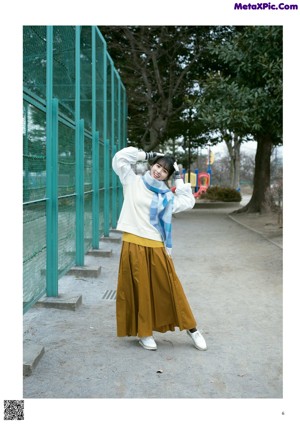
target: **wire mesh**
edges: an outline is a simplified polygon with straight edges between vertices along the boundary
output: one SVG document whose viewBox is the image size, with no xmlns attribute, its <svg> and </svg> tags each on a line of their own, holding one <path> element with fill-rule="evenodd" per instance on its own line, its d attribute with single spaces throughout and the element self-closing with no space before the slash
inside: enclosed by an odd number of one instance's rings
<svg viewBox="0 0 300 424">
<path fill-rule="evenodd" d="M 84 241 L 84 245 L 85 251 L 89 250 L 92 245 L 92 141 L 89 137 L 85 137 L 84 146 L 84 235 L 85 233 Z"/>
<path fill-rule="evenodd" d="M 45 142 L 45 112 L 40 110 L 24 101 L 23 110 L 24 121 L 23 130 L 23 200 L 24 202 L 23 211 L 23 297 L 24 307 L 31 304 L 45 292 L 46 284 L 45 276 L 46 262 L 46 165 Z"/>
<path fill-rule="evenodd" d="M 33 93 L 39 97 L 46 99 L 46 64 L 47 60 L 46 53 L 46 45 L 47 41 L 46 34 L 46 26 L 23 26 L 23 85 Z"/>
<path fill-rule="evenodd" d="M 75 240 L 76 216 L 75 201 L 76 197 L 75 182 L 76 175 L 75 174 L 76 157 L 75 146 L 75 127 L 66 123 L 59 122 L 58 133 L 59 134 L 58 141 L 58 221 L 58 272 L 60 277 L 74 264 L 75 260 L 76 238 Z"/>
<path fill-rule="evenodd" d="M 49 281 L 47 270 L 51 265 L 49 252 L 55 245 L 59 278 L 76 264 L 76 252 L 79 248 L 76 236 L 78 229 L 78 195 L 77 188 L 79 161 L 83 164 L 83 196 L 80 204 L 83 208 L 84 253 L 91 249 L 94 232 L 99 239 L 104 233 L 105 229 L 115 224 L 115 215 L 119 213 L 122 199 L 120 192 L 121 188 L 117 179 L 112 179 L 111 159 L 114 152 L 126 145 L 126 134 L 125 89 L 120 80 L 106 49 L 106 44 L 98 28 L 89 26 L 76 27 L 72 26 L 23 26 L 23 87 L 24 92 L 23 113 L 24 119 L 23 132 L 23 295 L 25 313 L 43 294 L 48 293 Z M 78 131 L 78 115 L 84 123 L 82 158 L 76 150 L 76 131 Z M 58 118 L 53 115 L 49 100 L 50 93 L 58 102 Z M 57 153 L 49 148 L 49 143 L 57 143 Z M 93 143 L 98 143 L 98 157 L 93 156 L 96 150 Z M 57 233 L 49 234 L 49 228 L 57 229 Z M 57 185 L 54 191 L 48 190 L 51 184 Z M 98 226 L 94 225 L 96 213 Z M 96 162 L 99 171 L 93 168 Z M 105 143 L 109 143 L 109 149 L 105 148 Z M 76 61 L 79 53 L 80 63 Z M 79 43 L 77 34 L 81 34 Z"/>
<path fill-rule="evenodd" d="M 60 114 L 63 115 L 73 121 L 75 120 L 75 90 L 76 80 L 75 57 L 75 26 L 55 26 L 53 29 L 53 96 L 59 100 L 60 108 Z"/>
</svg>

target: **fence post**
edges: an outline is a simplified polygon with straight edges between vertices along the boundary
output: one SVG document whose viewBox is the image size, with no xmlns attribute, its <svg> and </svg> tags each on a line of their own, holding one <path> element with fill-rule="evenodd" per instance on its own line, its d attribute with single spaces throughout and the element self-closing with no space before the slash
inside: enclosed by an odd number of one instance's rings
<svg viewBox="0 0 300 424">
<path fill-rule="evenodd" d="M 92 28 L 92 187 L 93 191 L 92 204 L 92 249 L 99 249 L 99 131 L 96 131 L 96 64 L 96 28 L 94 25 Z"/>
<path fill-rule="evenodd" d="M 58 297 L 58 221 L 57 180 L 58 164 L 57 166 L 58 156 L 58 103 L 57 99 L 53 99 L 53 26 L 47 26 L 47 55 L 46 98 L 46 199 L 46 288 L 46 294 L 50 297 Z"/>
<path fill-rule="evenodd" d="M 92 158 L 93 166 L 93 176 L 92 174 L 93 179 L 92 184 L 93 184 L 92 217 L 92 249 L 99 249 L 99 132 L 95 131 L 93 135 L 93 160 Z"/>
<path fill-rule="evenodd" d="M 76 75 L 75 88 L 75 113 L 76 129 L 75 138 L 76 160 L 76 238 L 76 251 L 75 260 L 77 266 L 84 266 L 84 120 L 80 118 L 81 111 L 80 110 L 80 42 L 81 26 L 76 26 L 75 56 L 75 57 L 75 71 Z"/>
<path fill-rule="evenodd" d="M 58 99 L 52 99 L 51 106 L 51 112 L 52 116 L 51 121 L 51 135 L 49 140 L 47 136 L 47 146 L 48 144 L 48 139 L 50 143 L 49 150 L 47 150 L 47 159 L 48 163 L 47 170 L 47 236 L 47 265 L 46 290 L 47 296 L 56 297 L 58 296 Z M 50 157 L 48 161 L 48 153 Z"/>
<path fill-rule="evenodd" d="M 112 228 L 116 228 L 117 226 L 117 176 L 115 172 L 113 170 L 112 173 L 112 206 L 111 204 L 112 212 L 112 220 L 111 218 L 112 224 Z M 117 150 L 116 146 L 117 145 L 113 144 L 112 149 L 112 155 L 114 156 Z"/>
<path fill-rule="evenodd" d="M 103 203 L 103 232 L 105 237 L 109 235 L 108 213 L 107 211 L 109 207 L 108 203 L 109 199 L 107 192 L 107 180 L 108 178 L 106 174 L 106 170 L 107 166 L 106 162 L 108 145 L 107 136 L 108 131 L 107 126 L 108 107 L 107 102 L 107 80 L 108 82 L 107 73 L 107 49 L 106 42 L 103 46 L 103 69 L 102 67 L 103 75 L 103 134 L 103 162 L 102 160 L 104 176 L 103 177 L 103 186 L 104 190 Z"/>
<path fill-rule="evenodd" d="M 84 121 L 82 118 L 79 122 L 77 131 L 79 133 L 76 137 L 77 141 L 76 146 L 76 266 L 84 266 Z"/>
<path fill-rule="evenodd" d="M 115 76 L 116 72 L 112 61 L 111 63 L 111 120 L 110 124 L 111 126 L 111 155 L 112 157 L 116 153 L 115 140 L 117 135 L 115 129 L 115 95 L 116 91 L 115 82 Z M 116 175 L 111 169 L 111 224 L 112 228 L 116 228 L 116 223 L 117 219 L 116 212 L 117 199 L 116 186 Z M 110 156 L 109 161 L 112 161 Z"/>
<path fill-rule="evenodd" d="M 127 103 L 125 87 L 122 84 L 122 111 L 121 111 L 123 119 L 122 120 L 122 129 L 120 138 L 119 143 L 119 149 L 126 147 L 127 137 L 127 123 L 125 118 L 127 117 Z M 123 191 L 121 183 L 119 179 L 118 180 L 118 188 L 119 186 L 118 193 L 118 215 L 120 214 L 123 202 Z"/>
<path fill-rule="evenodd" d="M 109 152 L 109 140 L 105 140 L 104 143 L 104 236 L 107 237 L 109 236 L 110 226 L 110 200 L 109 185 L 110 181 L 109 174 L 109 161 L 110 157 Z"/>
<path fill-rule="evenodd" d="M 24 200 L 29 202 L 29 161 L 28 157 L 29 153 L 28 142 L 28 104 L 29 103 L 25 102 L 25 128 L 24 151 L 24 187 L 28 188 L 24 192 Z"/>
<path fill-rule="evenodd" d="M 121 90 L 121 82 L 119 74 L 117 74 L 118 88 L 118 103 L 117 101 L 118 107 L 117 128 L 118 129 L 117 136 L 117 142 L 116 149 L 118 152 L 121 148 L 121 139 L 122 135 L 121 126 L 121 119 L 122 115 L 121 110 L 122 103 Z M 117 196 L 116 203 L 116 227 L 117 225 L 117 219 L 119 215 L 121 202 L 122 200 L 120 196 L 121 186 L 119 178 L 117 179 L 116 180 L 116 198 Z"/>
</svg>

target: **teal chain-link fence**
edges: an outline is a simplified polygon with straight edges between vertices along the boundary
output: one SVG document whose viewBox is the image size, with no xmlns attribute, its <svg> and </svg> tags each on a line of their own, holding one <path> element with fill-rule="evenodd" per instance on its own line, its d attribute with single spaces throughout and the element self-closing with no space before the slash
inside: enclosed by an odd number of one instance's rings
<svg viewBox="0 0 300 424">
<path fill-rule="evenodd" d="M 114 153 L 126 145 L 126 123 L 127 119 L 126 90 L 107 51 L 105 40 L 96 26 L 24 26 L 23 31 L 23 110 L 24 117 L 23 134 L 23 308 L 25 313 L 42 295 L 58 297 L 58 280 L 74 265 L 83 266 L 86 251 L 98 248 L 101 235 L 108 236 L 111 228 L 115 229 L 122 202 L 122 187 L 111 169 L 111 160 Z"/>
</svg>

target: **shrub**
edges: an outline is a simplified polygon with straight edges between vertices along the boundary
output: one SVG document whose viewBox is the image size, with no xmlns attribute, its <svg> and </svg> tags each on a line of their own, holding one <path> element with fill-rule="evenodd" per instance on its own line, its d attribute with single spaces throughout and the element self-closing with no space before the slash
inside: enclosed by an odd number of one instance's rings
<svg viewBox="0 0 300 424">
<path fill-rule="evenodd" d="M 240 192 L 232 188 L 228 187 L 210 186 L 207 190 L 205 194 L 201 195 L 201 199 L 205 199 L 213 201 L 235 202 L 240 202 L 241 200 L 241 196 Z"/>
</svg>

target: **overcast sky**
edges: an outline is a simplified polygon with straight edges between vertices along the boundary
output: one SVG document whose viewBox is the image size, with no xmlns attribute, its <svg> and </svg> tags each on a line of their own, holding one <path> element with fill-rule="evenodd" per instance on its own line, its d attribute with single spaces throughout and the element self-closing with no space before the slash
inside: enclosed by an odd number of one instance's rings
<svg viewBox="0 0 300 424">
<path fill-rule="evenodd" d="M 242 144 L 241 148 L 241 152 L 247 154 L 251 155 L 255 155 L 257 147 L 257 142 L 255 142 L 249 141 Z M 223 155 L 227 155 L 228 151 L 227 147 L 224 141 L 215 146 L 211 147 L 212 152 L 215 154 L 219 153 L 219 154 Z M 282 156 L 283 152 L 283 147 L 278 145 L 277 150 L 278 155 Z M 202 149 L 202 153 L 204 153 L 206 149 Z"/>
</svg>

